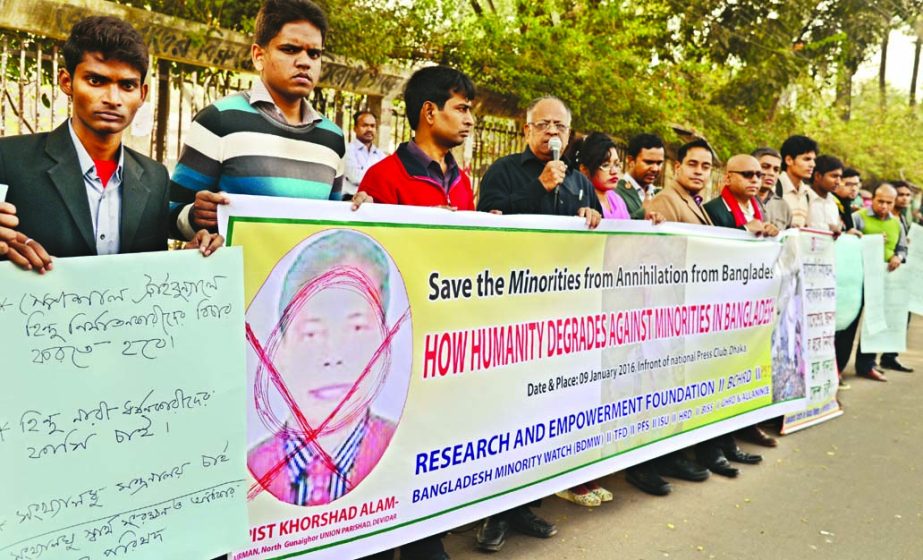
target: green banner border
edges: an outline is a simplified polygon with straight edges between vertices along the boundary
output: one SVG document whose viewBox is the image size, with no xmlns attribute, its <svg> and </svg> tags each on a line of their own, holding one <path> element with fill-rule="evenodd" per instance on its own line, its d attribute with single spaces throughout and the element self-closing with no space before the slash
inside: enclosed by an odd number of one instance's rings
<svg viewBox="0 0 923 560">
<path fill-rule="evenodd" d="M 228 222 L 226 241 L 227 246 L 232 245 L 234 227 L 236 223 L 258 223 L 371 227 L 412 228 L 419 229 L 504 231 L 508 232 L 595 235 L 626 235 L 695 237 L 686 233 L 666 232 L 605 231 L 589 230 L 567 230 L 532 228 L 445 225 L 385 222 L 347 221 L 294 218 L 281 218 L 238 216 L 230 216 Z M 717 423 L 727 421 L 739 416 L 800 399 L 790 399 L 783 401 L 770 403 L 754 409 L 707 423 L 690 430 L 651 441 L 634 448 L 617 452 L 525 484 L 420 517 L 364 534 L 311 548 L 274 557 L 269 560 L 282 560 L 296 557 L 370 537 L 430 519 L 545 482 L 569 473 L 613 458 L 626 453 L 634 452 L 650 445 L 686 434 L 692 433 Z M 751 243 L 765 241 L 765 239 L 730 239 L 728 240 Z M 701 237 L 710 238 L 721 237 L 702 235 Z"/>
<path fill-rule="evenodd" d="M 226 246 L 232 246 L 234 226 L 237 222 L 244 223 L 264 223 L 302 225 L 320 225 L 366 227 L 381 227 L 427 229 L 473 231 L 502 231 L 506 232 L 593 235 L 611 236 L 620 235 L 658 236 L 685 237 L 696 237 L 712 239 L 724 239 L 731 241 L 750 243 L 762 243 L 768 240 L 764 238 L 740 239 L 734 239 L 704 234 L 700 235 L 676 232 L 601 231 L 597 230 L 571 230 L 509 227 L 446 225 L 386 222 L 325 220 L 301 218 L 279 218 L 240 216 L 230 216 L 228 220 L 228 226 L 226 238 Z"/>
</svg>

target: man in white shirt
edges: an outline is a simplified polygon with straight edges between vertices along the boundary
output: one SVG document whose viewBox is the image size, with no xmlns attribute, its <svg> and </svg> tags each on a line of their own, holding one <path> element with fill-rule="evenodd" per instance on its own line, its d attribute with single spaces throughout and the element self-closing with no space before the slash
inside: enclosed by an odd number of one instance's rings
<svg viewBox="0 0 923 560">
<path fill-rule="evenodd" d="M 374 145 L 377 129 L 377 120 L 374 114 L 366 110 L 355 112 L 353 117 L 355 137 L 347 146 L 345 158 L 345 169 L 343 189 L 343 200 L 350 200 L 355 194 L 367 170 L 373 165 L 385 158 L 387 154 Z"/>
<path fill-rule="evenodd" d="M 782 173 L 779 179 L 779 185 L 777 192 L 789 205 L 792 211 L 792 227 L 803 227 L 807 224 L 808 210 L 808 187 L 805 182 L 810 181 L 814 170 L 816 156 L 819 150 L 816 141 L 806 136 L 796 135 L 790 137 L 784 141 L 780 150 L 782 158 Z"/>
<path fill-rule="evenodd" d="M 834 193 L 840 185 L 844 168 L 842 161 L 832 155 L 822 155 L 816 158 L 812 178 L 812 186 L 808 193 L 809 206 L 808 217 L 806 225 L 810 228 L 829 231 L 836 236 L 842 232 L 843 226 Z"/>
</svg>

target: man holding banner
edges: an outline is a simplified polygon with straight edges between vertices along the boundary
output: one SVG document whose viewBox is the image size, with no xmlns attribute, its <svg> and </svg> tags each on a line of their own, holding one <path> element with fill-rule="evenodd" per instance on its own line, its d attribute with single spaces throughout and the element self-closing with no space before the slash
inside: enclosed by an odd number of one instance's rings
<svg viewBox="0 0 923 560">
<path fill-rule="evenodd" d="M 874 192 L 871 210 L 863 208 L 852 214 L 855 227 L 864 234 L 883 234 L 885 243 L 884 258 L 889 272 L 896 270 L 904 262 L 907 252 L 906 240 L 899 221 L 892 213 L 897 192 L 890 183 L 880 183 Z M 888 381 L 884 373 L 876 365 L 876 354 L 863 352 L 859 349 L 856 354 L 855 367 L 857 376 L 881 382 Z M 859 322 L 858 316 L 836 341 L 839 349 L 851 348 Z M 848 361 L 849 353 L 845 353 L 846 359 L 842 361 L 843 367 Z M 842 352 L 837 351 L 839 363 Z"/>
<path fill-rule="evenodd" d="M 675 167 L 675 182 L 646 204 L 648 210 L 660 212 L 669 221 L 711 226 L 715 225 L 699 193 L 707 186 L 713 166 L 713 151 L 705 139 L 697 139 L 685 144 L 678 149 Z M 721 448 L 737 449 L 732 436 L 728 435 L 697 444 L 697 457 L 710 471 L 724 476 L 736 477 L 740 471 L 731 465 Z M 687 480 L 700 481 L 707 479 L 708 472 L 689 460 L 682 449 L 659 460 L 658 469 L 662 476 L 673 476 Z M 741 161 L 752 164 L 754 173 L 748 180 L 748 187 L 753 189 L 751 199 L 758 191 L 758 184 L 754 179 L 759 171 L 759 163 L 752 157 L 746 160 L 728 161 L 729 175 L 733 165 L 743 165 Z M 763 232 L 766 224 L 778 233 L 773 225 L 746 219 L 741 214 L 745 229 L 756 228 Z M 742 462 L 755 463 L 761 461 L 762 457 L 737 451 L 735 457 Z M 747 179 L 741 175 L 740 180 Z"/>
<path fill-rule="evenodd" d="M 762 173 L 759 162 L 754 157 L 744 154 L 734 156 L 728 160 L 726 173 L 723 178 L 723 186 L 720 195 L 703 206 L 715 226 L 743 229 L 759 235 L 765 235 L 771 237 L 777 236 L 780 230 L 767 219 L 766 211 L 757 198 Z"/>
<path fill-rule="evenodd" d="M 380 203 L 417 206 L 435 206 L 461 210 L 474 210 L 473 195 L 468 176 L 459 167 L 450 150 L 464 143 L 474 124 L 471 108 L 476 89 L 469 77 L 455 69 L 443 66 L 421 68 L 411 76 L 404 88 L 404 98 L 408 119 L 414 130 L 414 138 L 400 145 L 394 153 L 369 169 L 359 187 L 359 192 L 367 193 Z M 440 535 L 433 535 L 402 546 L 401 557 L 413 560 L 448 560 Z M 391 560 L 394 551 L 386 551 L 368 558 L 368 560 Z"/>
<path fill-rule="evenodd" d="M 615 191 L 625 202 L 632 219 L 650 219 L 643 206 L 644 201 L 654 196 L 653 184 L 661 173 L 665 157 L 663 141 L 655 134 L 641 133 L 629 138 L 628 149 L 626 156 L 627 171 L 622 179 L 617 184 Z"/>
<path fill-rule="evenodd" d="M 897 194 L 892 214 L 900 220 L 901 228 L 904 239 L 909 239 L 911 221 L 909 217 L 912 198 L 912 190 L 908 182 L 900 180 L 893 183 L 895 189 Z M 914 371 L 913 368 L 904 365 L 898 359 L 898 353 L 894 352 L 882 353 L 880 364 L 882 368 L 909 373 Z M 910 318 L 908 312 L 908 324 Z"/>
<path fill-rule="evenodd" d="M 59 87 L 73 101 L 72 117 L 52 132 L 0 138 L 0 183 L 9 185 L 7 197 L 18 213 L 18 225 L 6 218 L 7 225 L 15 225 L 22 235 L 8 239 L 7 257 L 22 268 L 42 273 L 52 269 L 50 254 L 60 257 L 118 254 L 165 250 L 167 246 L 168 174 L 165 166 L 123 145 L 122 135 L 145 100 L 148 88 L 144 82 L 148 67 L 148 51 L 140 34 L 128 23 L 113 17 L 95 16 L 76 22 L 63 48 L 65 67 L 59 77 Z M 191 244 L 207 256 L 223 244 L 222 237 L 200 230 L 190 232 Z"/>
<path fill-rule="evenodd" d="M 579 216 L 585 218 L 588 227 L 596 229 L 601 219 L 601 207 L 593 186 L 583 174 L 560 161 L 560 155 L 565 148 L 571 121 L 571 112 L 559 98 L 547 96 L 534 100 L 527 108 L 525 129 L 527 146 L 524 152 L 503 157 L 489 167 L 481 183 L 478 210 L 511 214 L 523 213 Z M 557 527 L 534 514 L 527 504 L 485 519 L 477 534 L 478 547 L 484 550 L 497 551 L 503 546 L 510 527 L 525 534 L 540 538 L 549 538 L 557 533 Z"/>
<path fill-rule="evenodd" d="M 229 204 L 228 193 L 340 201 L 344 168 L 345 142 L 342 130 L 313 109 L 307 99 L 320 77 L 321 61 L 328 25 L 326 16 L 321 8 L 309 0 L 266 0 L 260 10 L 255 21 L 255 36 L 251 51 L 254 66 L 260 75 L 249 91 L 232 94 L 203 109 L 193 120 L 172 179 L 170 194 L 170 222 L 173 233 L 177 238 L 189 239 L 196 227 L 217 231 L 217 205 Z M 357 194 L 352 200 L 354 210 L 370 198 L 365 194 Z"/>
</svg>

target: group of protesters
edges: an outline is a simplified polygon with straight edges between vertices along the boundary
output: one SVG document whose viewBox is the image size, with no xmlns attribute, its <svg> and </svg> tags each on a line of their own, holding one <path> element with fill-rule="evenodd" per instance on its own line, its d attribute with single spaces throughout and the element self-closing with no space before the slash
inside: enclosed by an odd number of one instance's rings
<svg viewBox="0 0 923 560">
<path fill-rule="evenodd" d="M 120 137 L 147 96 L 148 51 L 139 33 L 128 24 L 113 17 L 91 17 L 77 22 L 63 50 L 66 62 L 58 84 L 73 101 L 73 116 L 52 132 L 0 139 L 0 183 L 8 185 L 7 202 L 0 202 L 0 256 L 27 270 L 45 273 L 53 269 L 53 258 L 165 250 L 170 236 L 208 256 L 225 242 L 217 232 L 217 206 L 229 203 L 228 193 L 326 200 L 351 200 L 353 210 L 370 203 L 437 207 L 450 210 L 582 217 L 588 228 L 596 228 L 602 219 L 676 222 L 741 229 L 758 236 L 775 236 L 785 229 L 806 227 L 839 235 L 884 234 L 887 269 L 895 270 L 906 260 L 913 186 L 903 181 L 882 182 L 860 197 L 861 175 L 806 136 L 791 136 L 778 149 L 755 146 L 753 152 L 734 155 L 723 164 L 717 197 L 703 200 L 719 164 L 709 143 L 697 138 L 676 149 L 671 178 L 661 190 L 656 187 L 667 165 L 667 146 L 656 134 L 642 133 L 631 137 L 625 151 L 601 131 L 576 138 L 567 102 L 553 96 L 540 96 L 525 108 L 525 150 L 498 159 L 485 172 L 476 198 L 469 178 L 452 154 L 474 131 L 475 86 L 468 76 L 448 66 L 429 66 L 416 71 L 405 84 L 404 99 L 413 137 L 388 155 L 375 146 L 377 116 L 368 110 L 354 115 L 355 139 L 347 145 L 342 130 L 315 110 L 307 100 L 318 81 L 327 28 L 325 13 L 309 0 L 265 0 L 256 20 L 252 57 L 258 76 L 251 89 L 219 100 L 195 115 L 172 178 L 162 165 L 124 146 Z M 732 463 L 755 464 L 763 457 L 740 450 L 737 438 L 773 448 L 778 442 L 762 428 L 754 426 L 627 469 L 626 480 L 647 493 L 666 496 L 672 489 L 664 477 L 704 482 L 713 473 L 734 478 L 740 471 Z M 534 513 L 532 503 L 484 519 L 476 535 L 479 549 L 499 551 L 511 530 L 539 538 L 553 537 L 558 528 Z M 859 377 L 886 382 L 885 370 L 912 371 L 892 355 L 857 353 L 855 368 Z M 613 499 L 612 493 L 591 480 L 557 495 L 582 506 L 594 507 Z M 439 534 L 402 546 L 401 559 L 448 559 Z M 858 320 L 836 335 L 837 367 L 844 371 L 853 347 Z M 391 550 L 374 558 L 391 557 Z"/>
</svg>

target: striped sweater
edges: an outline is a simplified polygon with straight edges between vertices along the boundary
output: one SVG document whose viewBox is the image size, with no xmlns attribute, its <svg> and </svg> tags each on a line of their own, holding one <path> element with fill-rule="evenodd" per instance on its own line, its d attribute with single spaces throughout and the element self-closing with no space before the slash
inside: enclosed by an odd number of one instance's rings
<svg viewBox="0 0 923 560">
<path fill-rule="evenodd" d="M 177 219 L 185 206 L 194 202 L 196 191 L 205 190 L 230 193 L 300 198 L 340 200 L 345 150 L 343 130 L 324 117 L 301 127 L 283 124 L 250 103 L 248 91 L 226 97 L 203 109 L 192 122 L 179 160 L 173 174 L 170 189 L 171 228 L 176 238 L 189 238 L 178 228 Z"/>
</svg>

